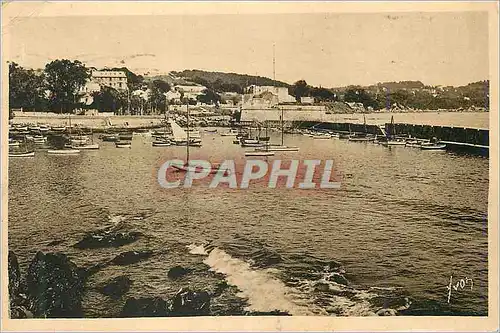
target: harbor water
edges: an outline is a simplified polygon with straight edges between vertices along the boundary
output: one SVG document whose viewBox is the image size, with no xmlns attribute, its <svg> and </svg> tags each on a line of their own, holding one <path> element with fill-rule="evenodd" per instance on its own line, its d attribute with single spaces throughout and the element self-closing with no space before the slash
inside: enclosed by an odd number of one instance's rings
<svg viewBox="0 0 500 333">
<path fill-rule="evenodd" d="M 466 315 L 483 316 L 488 314 L 488 207 L 489 159 L 480 157 L 399 147 L 393 147 L 331 139 L 319 140 L 300 135 L 285 135 L 285 144 L 299 146 L 300 152 L 278 152 L 267 160 L 334 160 L 334 170 L 341 182 L 341 189 L 314 189 L 308 190 L 273 188 L 257 184 L 246 189 L 210 188 L 201 185 L 190 188 L 164 189 L 157 184 L 158 167 L 166 160 L 185 157 L 185 147 L 152 147 L 150 137 L 134 135 L 131 149 L 116 149 L 114 143 L 100 142 L 100 150 L 83 152 L 74 156 L 51 156 L 40 150 L 33 159 L 9 159 L 8 245 L 17 255 L 23 272 L 37 251 L 66 253 L 78 266 L 85 267 L 107 262 L 121 252 L 135 250 L 151 250 L 155 254 L 151 258 L 128 266 L 107 266 L 91 277 L 84 299 L 85 317 L 116 317 L 127 297 L 171 297 L 183 286 L 211 290 L 224 281 L 229 285 L 228 291 L 211 301 L 212 313 L 219 315 L 239 315 L 245 311 L 262 312 L 277 310 L 294 315 L 365 316 L 379 314 L 417 315 Z M 88 232 L 119 223 L 127 230 L 140 232 L 144 235 L 136 242 L 118 248 L 78 249 L 73 246 Z M 202 132 L 203 148 L 191 148 L 191 158 L 207 158 L 214 162 L 230 159 L 245 161 L 244 148 L 232 143 L 233 138 Z M 133 282 L 130 291 L 121 299 L 110 299 L 92 288 L 118 275 L 128 275 Z M 192 271 L 180 280 L 169 279 L 167 271 L 178 264 Z M 448 290 L 451 276 L 454 284 L 461 279 L 472 279 L 474 286 Z M 281 134 L 274 132 L 270 141 L 279 142 Z"/>
</svg>

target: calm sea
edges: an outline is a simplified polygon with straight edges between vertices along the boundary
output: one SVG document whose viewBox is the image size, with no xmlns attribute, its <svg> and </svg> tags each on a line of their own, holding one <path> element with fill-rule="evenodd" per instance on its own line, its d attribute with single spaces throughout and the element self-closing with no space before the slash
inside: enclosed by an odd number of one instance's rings
<svg viewBox="0 0 500 333">
<path fill-rule="evenodd" d="M 36 251 L 62 251 L 81 267 L 106 262 L 122 251 L 151 249 L 156 254 L 149 259 L 129 266 L 108 266 L 93 276 L 84 300 L 86 317 L 108 317 L 117 315 L 126 298 L 111 300 L 91 288 L 118 275 L 128 275 L 134 282 L 127 296 L 139 297 L 158 296 L 167 298 L 184 286 L 201 289 L 212 289 L 224 279 L 234 291 L 212 300 L 212 310 L 218 314 L 239 314 L 243 311 L 285 311 L 295 315 L 367 316 L 385 308 L 395 315 L 487 315 L 488 238 L 487 229 L 489 160 L 485 158 L 401 147 L 386 148 L 378 145 L 337 140 L 319 140 L 297 135 L 286 135 L 286 144 L 299 146 L 301 151 L 278 153 L 268 161 L 276 159 L 332 159 L 341 183 L 341 189 L 303 190 L 280 188 L 270 189 L 260 183 L 246 190 L 195 186 L 189 189 L 164 190 L 159 187 L 156 178 L 159 165 L 167 159 L 185 158 L 185 147 L 151 147 L 150 138 L 135 135 L 131 149 L 116 149 L 112 143 L 101 143 L 100 150 L 83 152 L 78 156 L 51 156 L 40 150 L 33 159 L 9 159 L 9 248 L 18 254 L 24 272 Z M 80 250 L 73 247 L 86 233 L 116 223 L 122 223 L 125 229 L 142 232 L 144 236 L 136 242 L 119 248 Z M 232 143 L 233 138 L 203 132 L 203 148 L 191 148 L 192 157 L 209 158 L 216 163 L 228 158 L 244 161 L 244 149 Z M 185 278 L 173 281 L 167 277 L 168 269 L 176 265 L 194 269 Z M 474 285 L 452 290 L 448 303 L 450 276 L 454 284 L 465 278 L 472 279 Z M 273 133 L 272 141 L 279 142 L 279 133 Z M 49 246 L 52 241 L 61 241 L 59 245 Z"/>
</svg>

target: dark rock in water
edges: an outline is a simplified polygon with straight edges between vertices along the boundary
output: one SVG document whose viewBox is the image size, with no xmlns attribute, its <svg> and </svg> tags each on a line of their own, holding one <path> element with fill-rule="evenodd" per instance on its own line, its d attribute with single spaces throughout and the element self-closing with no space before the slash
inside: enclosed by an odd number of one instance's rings
<svg viewBox="0 0 500 333">
<path fill-rule="evenodd" d="M 24 306 L 11 306 L 10 313 L 10 318 L 13 319 L 26 319 L 33 318 L 33 314 Z"/>
<path fill-rule="evenodd" d="M 209 315 L 210 311 L 210 295 L 205 291 L 192 291 L 188 288 L 183 288 L 172 298 L 169 310 L 169 316 L 205 316 Z"/>
<path fill-rule="evenodd" d="M 339 284 L 346 285 L 348 285 L 348 281 L 347 280 L 343 275 L 335 273 L 335 274 L 332 275 L 330 279 Z"/>
<path fill-rule="evenodd" d="M 183 267 L 181 266 L 174 266 L 168 271 L 167 275 L 169 278 L 174 280 L 182 277 L 190 272 L 191 272 L 191 270 Z"/>
<path fill-rule="evenodd" d="M 250 316 L 292 316 L 287 312 L 279 310 L 272 310 L 274 311 L 259 312 L 261 311 L 255 312 L 246 312 L 245 315 Z"/>
<path fill-rule="evenodd" d="M 112 247 L 119 247 L 137 241 L 142 234 L 139 232 L 134 232 L 124 233 L 120 232 L 116 233 L 108 231 L 96 231 L 88 234 L 80 241 L 73 246 L 80 249 L 90 249 Z"/>
<path fill-rule="evenodd" d="M 329 284 L 321 282 L 317 282 L 314 286 L 314 290 L 320 292 L 328 292 L 330 291 L 330 287 Z"/>
<path fill-rule="evenodd" d="M 119 276 L 109 281 L 104 285 L 98 288 L 101 293 L 114 299 L 119 299 L 123 295 L 129 291 L 132 281 L 126 276 Z"/>
<path fill-rule="evenodd" d="M 213 297 L 217 297 L 221 295 L 228 287 L 229 289 L 229 283 L 228 285 L 227 281 L 220 281 L 217 285 L 213 294 Z"/>
<path fill-rule="evenodd" d="M 65 241 L 63 240 L 55 240 L 50 242 L 46 245 L 49 246 L 56 246 L 63 243 Z"/>
<path fill-rule="evenodd" d="M 24 294 L 25 290 L 24 291 L 25 287 L 22 281 L 21 274 L 16 254 L 9 250 L 8 257 L 8 274 L 9 278 L 8 282 L 9 298 L 10 314 L 10 318 L 14 319 L 25 318 L 32 318 L 33 314 L 26 308 L 29 304 L 26 295 Z"/>
<path fill-rule="evenodd" d="M 120 265 L 127 265 L 136 263 L 142 260 L 148 259 L 148 258 L 152 256 L 153 252 L 151 251 L 129 251 L 121 253 L 117 256 L 111 261 L 113 264 Z"/>
<path fill-rule="evenodd" d="M 63 254 L 59 253 L 46 253 L 38 252 L 29 267 L 26 280 L 27 284 L 27 294 L 31 309 L 35 317 L 62 318 L 83 317 L 81 302 L 85 281 L 80 269 Z"/>
<path fill-rule="evenodd" d="M 17 257 L 15 253 L 9 250 L 8 255 L 8 271 L 9 281 L 8 286 L 9 294 L 11 302 L 21 293 L 21 275 L 18 262 Z"/>
<path fill-rule="evenodd" d="M 122 317 L 163 317 L 167 316 L 167 305 L 166 301 L 158 297 L 152 298 L 143 298 L 139 299 L 131 298 L 127 299 L 125 304 L 120 315 Z"/>
</svg>

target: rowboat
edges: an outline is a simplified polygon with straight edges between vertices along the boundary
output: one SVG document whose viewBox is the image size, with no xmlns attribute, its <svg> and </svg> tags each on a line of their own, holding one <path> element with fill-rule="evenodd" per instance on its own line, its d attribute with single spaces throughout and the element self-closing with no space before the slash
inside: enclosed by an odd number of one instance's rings
<svg viewBox="0 0 500 333">
<path fill-rule="evenodd" d="M 245 156 L 274 156 L 275 154 L 274 152 L 270 151 L 251 151 L 249 152 L 245 152 Z"/>
<path fill-rule="evenodd" d="M 406 142 L 404 141 L 393 140 L 389 140 L 385 143 L 384 143 L 385 145 L 392 146 L 402 146 L 406 145 Z"/>
<path fill-rule="evenodd" d="M 119 141 L 115 142 L 116 149 L 117 148 L 131 148 L 131 142 L 127 141 Z"/>
<path fill-rule="evenodd" d="M 99 145 L 97 144 L 83 144 L 85 145 L 72 146 L 72 148 L 87 150 L 95 150 L 99 149 Z"/>
<path fill-rule="evenodd" d="M 434 143 L 425 143 L 420 146 L 420 148 L 423 150 L 445 150 L 446 148 L 446 144 Z"/>
<path fill-rule="evenodd" d="M 158 141 L 154 141 L 152 144 L 153 147 L 164 147 L 171 146 L 171 145 L 170 141 L 162 140 L 156 140 Z"/>
<path fill-rule="evenodd" d="M 315 139 L 331 139 L 331 135 L 327 134 L 322 134 L 324 135 L 313 135 L 312 138 Z"/>
<path fill-rule="evenodd" d="M 35 152 L 33 151 L 31 152 L 24 152 L 20 153 L 16 152 L 9 152 L 9 157 L 33 157 L 35 156 Z"/>
<path fill-rule="evenodd" d="M 288 151 L 296 152 L 299 151 L 299 148 L 294 146 L 276 146 L 270 145 L 268 146 L 255 148 L 255 151 L 267 151 L 271 152 Z"/>
</svg>

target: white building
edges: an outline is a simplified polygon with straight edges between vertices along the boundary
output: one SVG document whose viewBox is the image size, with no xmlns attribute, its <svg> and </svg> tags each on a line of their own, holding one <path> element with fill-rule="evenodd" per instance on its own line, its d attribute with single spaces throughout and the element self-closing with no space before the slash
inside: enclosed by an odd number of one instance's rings
<svg viewBox="0 0 500 333">
<path fill-rule="evenodd" d="M 314 98 L 312 97 L 301 97 L 301 104 L 314 104 Z"/>
<path fill-rule="evenodd" d="M 100 70 L 93 70 L 91 73 L 91 81 L 97 83 L 101 86 L 107 86 L 113 88 L 117 90 L 128 90 L 127 81 L 127 77 L 124 71 Z"/>
<path fill-rule="evenodd" d="M 261 104 L 268 104 L 271 106 L 282 103 L 292 103 L 296 101 L 295 97 L 288 94 L 288 87 L 264 86 L 251 85 L 245 88 L 245 96 L 251 96 L 251 98 L 247 97 L 244 98 L 243 103 L 257 106 Z"/>
<path fill-rule="evenodd" d="M 198 96 L 203 95 L 205 90 L 208 89 L 204 86 L 200 85 L 195 84 L 197 85 L 177 85 L 173 87 L 174 91 L 182 94 L 184 99 L 185 98 L 195 100 L 196 100 Z"/>
<path fill-rule="evenodd" d="M 173 91 L 171 90 L 163 94 L 165 95 L 167 101 L 170 103 L 180 103 L 181 101 L 181 93 L 177 91 Z"/>
</svg>

